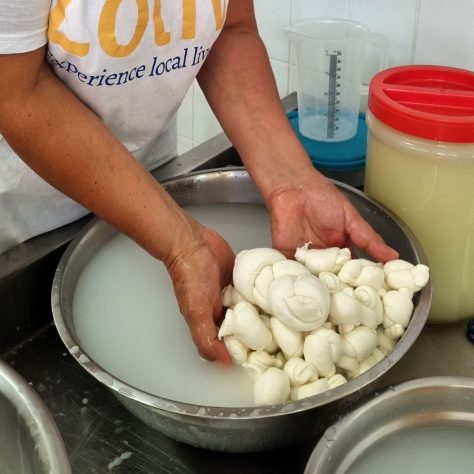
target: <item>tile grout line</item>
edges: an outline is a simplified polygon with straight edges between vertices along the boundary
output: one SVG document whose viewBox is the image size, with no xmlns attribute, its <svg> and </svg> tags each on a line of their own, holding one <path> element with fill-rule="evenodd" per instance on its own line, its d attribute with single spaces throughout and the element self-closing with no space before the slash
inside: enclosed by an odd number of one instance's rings
<svg viewBox="0 0 474 474">
<path fill-rule="evenodd" d="M 421 8 L 422 0 L 416 0 L 414 16 L 413 30 L 412 35 L 411 57 L 410 58 L 411 64 L 414 64 L 415 60 L 417 43 L 418 37 L 419 28 L 419 24 L 421 13 Z"/>
</svg>

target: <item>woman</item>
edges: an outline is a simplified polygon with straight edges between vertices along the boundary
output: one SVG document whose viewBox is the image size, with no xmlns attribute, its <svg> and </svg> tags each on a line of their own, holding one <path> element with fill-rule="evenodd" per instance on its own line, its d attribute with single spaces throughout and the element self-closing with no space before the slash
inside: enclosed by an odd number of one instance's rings
<svg viewBox="0 0 474 474">
<path fill-rule="evenodd" d="M 190 327 L 194 342 L 203 357 L 228 365 L 232 361 L 223 343 L 217 339 L 216 323 L 222 315 L 221 288 L 230 281 L 234 256 L 228 244 L 216 232 L 199 224 L 176 204 L 147 171 L 175 156 L 174 115 L 193 80 L 196 76 L 204 94 L 261 193 L 271 214 L 272 245 L 290 257 L 296 247 L 310 240 L 317 247 L 355 244 L 380 262 L 395 258 L 398 254 L 384 243 L 342 194 L 314 168 L 290 126 L 280 102 L 266 52 L 257 30 L 252 0 L 106 0 L 102 1 L 72 0 L 3 0 L 0 21 L 0 132 L 4 138 L 0 143 L 0 244 L 3 249 L 76 219 L 89 210 L 112 224 L 165 264 L 171 276 L 180 308 Z"/>
</svg>

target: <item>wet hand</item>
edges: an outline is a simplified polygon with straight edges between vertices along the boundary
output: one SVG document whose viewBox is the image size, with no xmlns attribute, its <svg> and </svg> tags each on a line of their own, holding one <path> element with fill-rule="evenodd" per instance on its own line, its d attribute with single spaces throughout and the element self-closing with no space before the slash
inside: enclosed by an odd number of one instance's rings
<svg viewBox="0 0 474 474">
<path fill-rule="evenodd" d="M 201 356 L 208 360 L 215 361 L 225 366 L 231 366 L 232 360 L 223 341 L 218 339 L 218 330 L 216 324 L 223 318 L 223 311 L 221 289 L 231 281 L 234 261 L 234 254 L 227 242 L 213 230 L 194 223 L 192 227 L 194 236 L 181 238 L 177 236 L 176 243 L 177 252 L 172 252 L 173 258 L 166 259 L 165 263 L 171 276 L 179 307 L 189 326 L 193 340 Z"/>
<path fill-rule="evenodd" d="M 296 185 L 284 188 L 271 196 L 267 203 L 271 212 L 271 220 L 273 247 L 283 252 L 288 257 L 293 257 L 296 248 L 307 242 L 311 242 L 313 247 L 321 248 L 328 247 L 347 247 L 351 248 L 355 245 L 374 259 L 383 262 L 398 258 L 398 252 L 386 245 L 382 238 L 362 217 L 352 204 L 337 188 L 333 183 L 316 173 L 309 173 Z"/>
</svg>

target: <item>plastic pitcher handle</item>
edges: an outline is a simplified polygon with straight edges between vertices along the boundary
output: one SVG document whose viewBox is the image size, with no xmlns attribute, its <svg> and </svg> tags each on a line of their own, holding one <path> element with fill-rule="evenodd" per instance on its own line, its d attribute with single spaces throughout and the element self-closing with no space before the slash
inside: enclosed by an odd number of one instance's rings
<svg viewBox="0 0 474 474">
<path fill-rule="evenodd" d="M 362 78 L 362 86 L 368 86 L 373 76 L 377 73 L 386 68 L 387 62 L 388 38 L 382 33 L 367 33 L 364 38 L 365 42 L 364 56 Z"/>
</svg>

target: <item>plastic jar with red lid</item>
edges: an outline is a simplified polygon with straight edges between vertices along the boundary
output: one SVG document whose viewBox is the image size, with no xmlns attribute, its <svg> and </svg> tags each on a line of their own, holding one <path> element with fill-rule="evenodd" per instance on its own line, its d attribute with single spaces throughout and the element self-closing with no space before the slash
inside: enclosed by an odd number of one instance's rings
<svg viewBox="0 0 474 474">
<path fill-rule="evenodd" d="M 368 142 L 364 190 L 370 196 L 380 202 L 401 218 L 420 242 L 428 258 L 433 288 L 433 298 L 428 321 L 444 323 L 468 319 L 474 317 L 474 71 L 438 66 L 413 65 L 387 69 L 375 75 L 370 84 L 367 118 Z"/>
</svg>

